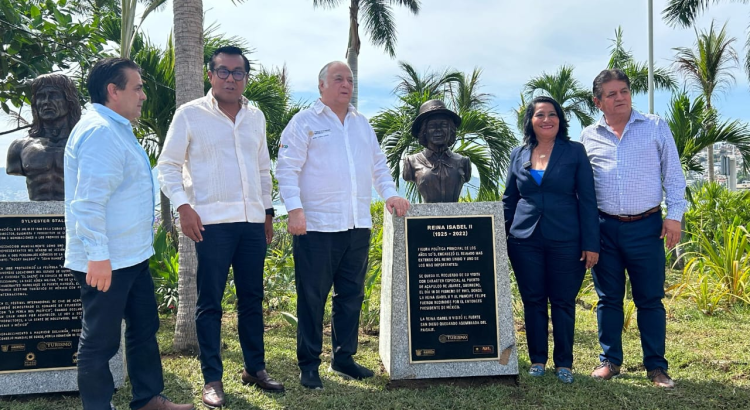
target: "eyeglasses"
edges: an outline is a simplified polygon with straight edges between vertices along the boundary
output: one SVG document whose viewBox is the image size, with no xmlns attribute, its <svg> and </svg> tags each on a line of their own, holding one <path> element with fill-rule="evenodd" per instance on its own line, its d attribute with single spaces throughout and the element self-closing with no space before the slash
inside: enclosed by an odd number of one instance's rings
<svg viewBox="0 0 750 410">
<path fill-rule="evenodd" d="M 244 71 L 239 70 L 231 71 L 224 68 L 220 68 L 213 70 L 214 72 L 220 79 L 225 80 L 229 77 L 230 73 L 235 81 L 242 81 L 248 74 Z"/>
</svg>

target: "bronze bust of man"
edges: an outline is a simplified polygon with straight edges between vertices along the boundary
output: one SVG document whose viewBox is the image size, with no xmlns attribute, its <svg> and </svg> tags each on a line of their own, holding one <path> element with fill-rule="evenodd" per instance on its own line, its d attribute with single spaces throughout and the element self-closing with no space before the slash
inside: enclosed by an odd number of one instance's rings
<svg viewBox="0 0 750 410">
<path fill-rule="evenodd" d="M 61 74 L 46 74 L 35 78 L 31 85 L 31 95 L 32 123 L 28 136 L 13 141 L 8 149 L 6 172 L 11 175 L 25 176 L 30 201 L 64 201 L 64 166 L 63 161 L 65 145 L 72 129 L 81 117 L 81 108 L 76 87 L 71 79 Z"/>
<path fill-rule="evenodd" d="M 431 100 L 423 103 L 419 110 L 419 114 L 412 125 L 411 132 L 425 148 L 422 152 L 408 156 L 404 159 L 402 176 L 404 180 L 416 183 L 417 189 L 425 203 L 454 202 L 458 201 L 464 183 L 469 181 L 471 177 L 471 164 L 468 158 L 452 152 L 449 148 L 456 142 L 456 130 L 462 119 L 454 112 L 446 108 L 445 104 L 439 100 Z"/>
</svg>

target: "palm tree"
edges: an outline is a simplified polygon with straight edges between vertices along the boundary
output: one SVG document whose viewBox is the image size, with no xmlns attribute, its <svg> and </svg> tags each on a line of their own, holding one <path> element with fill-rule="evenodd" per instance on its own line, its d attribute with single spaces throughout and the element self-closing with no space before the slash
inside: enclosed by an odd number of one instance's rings
<svg viewBox="0 0 750 410">
<path fill-rule="evenodd" d="M 593 96 L 591 91 L 583 87 L 580 82 L 573 77 L 573 71 L 574 67 L 569 65 L 562 65 L 555 74 L 542 73 L 542 75 L 533 78 L 525 84 L 523 97 L 529 101 L 539 95 L 546 95 L 555 99 L 561 106 L 568 118 L 575 117 L 583 128 L 594 122 L 593 116 L 595 113 L 596 108 L 593 102 Z M 518 118 L 522 118 L 525 111 L 525 107 L 521 107 L 521 109 L 517 110 Z"/>
<path fill-rule="evenodd" d="M 648 67 L 647 63 L 635 61 L 631 51 L 625 49 L 623 39 L 623 31 L 620 25 L 615 31 L 615 37 L 610 48 L 610 58 L 607 68 L 611 69 L 618 68 L 624 71 L 630 80 L 632 94 L 648 93 Z M 654 72 L 654 84 L 656 89 L 671 90 L 676 88 L 677 83 L 669 69 L 661 67 L 655 67 Z"/>
<path fill-rule="evenodd" d="M 739 61 L 736 53 L 732 47 L 735 38 L 729 37 L 726 32 L 726 24 L 717 33 L 712 22 L 708 31 L 696 32 L 696 38 L 695 49 L 684 47 L 675 48 L 676 54 L 674 65 L 696 89 L 700 91 L 705 100 L 705 109 L 709 112 L 713 110 L 712 97 L 732 84 L 735 79 L 731 70 Z M 713 145 L 708 145 L 707 149 L 708 159 L 708 180 L 714 182 L 714 168 Z M 714 125 L 708 122 L 705 126 L 709 132 Z M 709 115 L 708 119 L 714 118 Z"/>
<path fill-rule="evenodd" d="M 740 153 L 746 168 L 750 166 L 750 129 L 748 125 L 736 120 L 721 120 L 716 117 L 716 111 L 706 109 L 707 104 L 704 96 L 700 96 L 691 101 L 686 91 L 680 91 L 671 98 L 666 118 L 675 141 L 682 165 L 684 171 L 704 172 L 703 166 L 697 159 L 697 154 L 705 148 L 717 143 L 728 143 L 734 145 Z M 709 129 L 705 128 L 706 123 L 715 124 Z"/>
<path fill-rule="evenodd" d="M 350 18 L 349 37 L 347 49 L 347 61 L 353 73 L 354 83 L 351 103 L 356 107 L 358 99 L 358 58 L 360 50 L 361 40 L 359 34 L 359 15 L 361 9 L 364 21 L 365 30 L 369 36 L 373 45 L 384 48 L 386 52 L 391 58 L 395 58 L 396 37 L 397 33 L 392 8 L 395 4 L 406 7 L 415 15 L 420 11 L 420 0 L 350 0 Z M 313 0 L 314 7 L 328 7 L 332 8 L 341 4 L 343 0 Z"/>
<path fill-rule="evenodd" d="M 684 27 L 690 27 L 694 25 L 698 16 L 702 14 L 708 7 L 710 3 L 719 3 L 721 0 L 670 0 L 667 6 L 662 13 L 664 20 L 669 24 L 674 26 L 677 25 Z M 750 30 L 749 35 L 745 45 L 746 53 L 744 63 L 744 68 L 750 80 Z M 733 0 L 739 2 L 746 4 L 750 2 L 747 0 Z"/>
<path fill-rule="evenodd" d="M 700 96 L 691 102 L 688 93 L 684 90 L 672 96 L 666 118 L 677 147 L 683 171 L 703 172 L 704 168 L 697 158 L 698 153 L 716 143 L 729 143 L 735 145 L 741 153 L 746 170 L 750 165 L 750 129 L 747 124 L 726 120 L 722 121 L 716 118 L 716 111 L 706 109 L 706 102 L 704 97 Z M 680 256 L 685 252 L 681 246 L 675 249 L 677 260 L 676 268 L 683 269 L 685 260 Z M 681 222 L 683 231 L 690 235 L 690 230 L 687 226 L 687 218 L 683 218 Z M 693 202 L 694 195 L 692 188 L 688 186 L 687 197 Z M 704 125 L 708 123 L 716 125 L 708 129 Z M 715 183 L 703 184 L 703 189 L 707 186 L 715 186 Z"/>
<path fill-rule="evenodd" d="M 481 70 L 477 69 L 468 74 L 447 70 L 441 73 L 430 72 L 420 76 L 409 63 L 400 62 L 404 74 L 394 91 L 399 96 L 400 106 L 382 111 L 371 119 L 371 123 L 382 146 L 395 181 L 399 186 L 402 160 L 405 156 L 418 152 L 423 148 L 415 137 L 411 136 L 411 125 L 418 114 L 419 107 L 425 102 L 432 99 L 441 99 L 463 119 L 457 130 L 457 141 L 451 149 L 458 154 L 468 157 L 477 169 L 480 182 L 478 200 L 496 200 L 499 196 L 498 181 L 502 172 L 507 166 L 510 152 L 517 142 L 510 128 L 498 115 L 489 109 L 489 94 L 479 93 L 479 89 Z M 413 183 L 408 183 L 407 188 L 407 196 L 413 200 L 419 199 L 419 195 Z"/>
</svg>

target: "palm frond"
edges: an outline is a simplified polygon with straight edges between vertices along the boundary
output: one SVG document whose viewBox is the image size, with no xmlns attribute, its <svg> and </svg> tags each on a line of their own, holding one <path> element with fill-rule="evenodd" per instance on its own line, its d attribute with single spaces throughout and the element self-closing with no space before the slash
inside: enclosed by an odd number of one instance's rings
<svg viewBox="0 0 750 410">
<path fill-rule="evenodd" d="M 373 45 L 384 48 L 386 52 L 391 58 L 395 57 L 396 33 L 395 21 L 392 8 L 388 1 L 384 0 L 360 0 L 360 9 L 362 13 L 365 30 L 370 37 Z"/>
<path fill-rule="evenodd" d="M 670 0 L 667 6 L 662 12 L 662 17 L 668 24 L 673 26 L 678 25 L 685 27 L 690 27 L 701 13 L 706 9 L 711 2 L 711 0 Z"/>
<path fill-rule="evenodd" d="M 709 29 L 700 32 L 696 31 L 696 41 L 693 48 L 683 47 L 675 48 L 676 54 L 674 62 L 676 69 L 684 75 L 690 83 L 706 97 L 706 102 L 710 107 L 713 95 L 717 92 L 721 92 L 734 83 L 735 79 L 732 69 L 740 63 L 737 54 L 731 45 L 736 39 L 727 35 L 726 24 L 717 32 L 712 21 Z"/>
<path fill-rule="evenodd" d="M 342 1 L 343 0 L 313 0 L 313 6 L 315 7 L 328 8 L 333 8 L 339 5 Z"/>
</svg>

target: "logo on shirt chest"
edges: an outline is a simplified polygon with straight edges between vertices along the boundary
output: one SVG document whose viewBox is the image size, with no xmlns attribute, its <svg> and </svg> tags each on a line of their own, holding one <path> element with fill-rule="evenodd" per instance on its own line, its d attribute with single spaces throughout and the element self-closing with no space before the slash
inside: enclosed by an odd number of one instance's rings
<svg viewBox="0 0 750 410">
<path fill-rule="evenodd" d="M 313 140 L 330 136 L 331 134 L 331 130 L 329 129 L 325 129 L 323 130 L 312 131 L 311 129 L 308 133 L 309 137 L 311 137 Z"/>
</svg>

